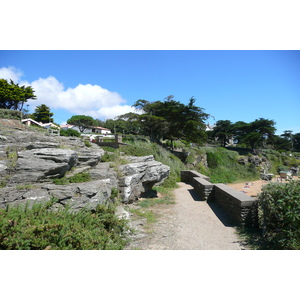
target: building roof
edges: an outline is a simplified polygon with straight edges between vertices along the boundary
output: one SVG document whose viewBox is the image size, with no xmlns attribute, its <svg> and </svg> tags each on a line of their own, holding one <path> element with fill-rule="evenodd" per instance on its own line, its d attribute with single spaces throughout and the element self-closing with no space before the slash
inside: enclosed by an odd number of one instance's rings
<svg viewBox="0 0 300 300">
<path fill-rule="evenodd" d="M 106 130 L 110 131 L 110 129 L 105 128 L 101 127 L 97 127 L 91 126 L 89 128 L 99 129 L 102 130 Z"/>
</svg>

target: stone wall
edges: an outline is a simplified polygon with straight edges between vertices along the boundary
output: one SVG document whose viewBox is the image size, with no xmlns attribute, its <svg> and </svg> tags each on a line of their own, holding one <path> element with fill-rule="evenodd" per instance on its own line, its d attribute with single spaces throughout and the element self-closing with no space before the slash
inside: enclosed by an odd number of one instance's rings
<svg viewBox="0 0 300 300">
<path fill-rule="evenodd" d="M 214 184 L 213 194 L 211 198 L 223 208 L 230 217 L 236 224 L 254 227 L 258 227 L 258 213 L 257 208 L 258 200 L 251 197 L 224 184 Z"/>
<path fill-rule="evenodd" d="M 237 225 L 250 226 L 258 226 L 258 213 L 257 208 L 258 200 L 251 197 L 241 192 L 237 191 L 230 187 L 224 184 L 213 184 L 209 181 L 209 177 L 195 171 L 185 170 L 181 172 L 181 179 L 183 182 L 187 182 L 191 184 L 195 190 L 202 200 L 207 201 L 212 201 L 217 203 Z"/>
</svg>

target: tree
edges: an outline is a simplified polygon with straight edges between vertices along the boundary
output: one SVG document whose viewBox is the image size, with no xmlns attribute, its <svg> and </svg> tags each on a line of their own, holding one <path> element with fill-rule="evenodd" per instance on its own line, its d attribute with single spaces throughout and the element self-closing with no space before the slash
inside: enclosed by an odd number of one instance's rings
<svg viewBox="0 0 300 300">
<path fill-rule="evenodd" d="M 297 133 L 293 135 L 293 142 L 294 150 L 295 150 L 299 152 L 300 152 L 300 133 Z"/>
<path fill-rule="evenodd" d="M 201 143 L 205 136 L 205 126 L 204 122 L 208 117 L 209 115 L 203 112 L 203 109 L 194 105 L 195 99 L 191 97 L 188 106 L 174 100 L 172 95 L 165 98 L 165 101 L 159 101 L 151 102 L 141 99 L 135 102 L 133 106 L 141 112 L 141 114 L 134 114 L 131 118 L 139 122 L 140 125 L 144 134 L 149 136 L 151 141 L 159 143 L 161 139 L 166 140 L 166 139 L 171 140 L 172 145 L 174 140 L 181 139 L 190 142 Z"/>
<path fill-rule="evenodd" d="M 73 125 L 78 127 L 80 132 L 83 132 L 85 129 L 95 125 L 95 121 L 92 117 L 83 115 L 77 115 L 73 116 L 69 119 L 67 121 L 68 124 Z"/>
<path fill-rule="evenodd" d="M 15 84 L 11 79 L 9 83 L 8 81 L 4 79 L 0 79 L 0 108 L 5 109 L 17 110 L 21 111 L 23 108 L 24 103 L 26 102 L 30 99 L 36 99 L 36 96 L 34 95 L 34 91 L 31 86 L 24 87 L 26 86 L 19 86 L 19 84 Z"/>
<path fill-rule="evenodd" d="M 220 120 L 216 122 L 216 126 L 213 129 L 213 136 L 216 137 L 222 141 L 223 147 L 226 147 L 226 145 L 232 137 L 233 131 L 233 127 L 231 121 L 227 120 Z"/>
<path fill-rule="evenodd" d="M 294 131 L 289 130 L 285 130 L 283 134 L 281 134 L 281 138 L 282 136 L 285 140 L 288 146 L 287 148 L 288 148 L 287 150 L 293 151 L 293 136 L 292 132 Z"/>
<path fill-rule="evenodd" d="M 50 113 L 50 108 L 44 104 L 40 104 L 42 105 L 36 107 L 35 112 L 31 115 L 32 119 L 33 119 L 38 122 L 45 123 L 49 123 L 54 121 L 52 117 L 54 115 L 51 111 Z"/>
</svg>

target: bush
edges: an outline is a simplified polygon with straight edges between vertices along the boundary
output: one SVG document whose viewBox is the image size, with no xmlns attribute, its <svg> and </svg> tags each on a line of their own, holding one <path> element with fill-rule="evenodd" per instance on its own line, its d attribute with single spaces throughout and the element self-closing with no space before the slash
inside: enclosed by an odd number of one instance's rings
<svg viewBox="0 0 300 300">
<path fill-rule="evenodd" d="M 20 111 L 5 109 L 0 109 L 0 118 L 7 119 L 15 119 L 20 120 L 22 115 L 22 112 Z"/>
<path fill-rule="evenodd" d="M 63 136 L 72 136 L 79 137 L 81 136 L 80 132 L 77 131 L 73 129 L 68 128 L 70 129 L 64 130 L 65 129 L 60 130 L 60 135 Z"/>
<path fill-rule="evenodd" d="M 260 203 L 259 201 L 260 219 L 260 225 L 263 230 L 263 236 L 267 248 L 274 249 L 285 249 L 296 250 L 300 249 L 300 230 L 299 232 L 300 224 L 300 181 L 292 180 L 286 183 L 271 183 L 263 187 L 260 196 L 259 194 Z"/>
<path fill-rule="evenodd" d="M 46 203 L 34 203 L 30 209 L 28 204 L 22 206 L 12 207 L 7 207 L 7 209 L 0 209 L 0 250 L 40 250 L 44 249 L 63 250 L 87 250 L 91 249 L 108 250 L 119 250 L 124 248 L 127 242 L 127 232 L 129 228 L 126 220 L 117 218 L 114 213 L 116 207 L 100 205 L 93 213 L 83 209 L 77 213 L 71 212 L 69 206 L 55 211 L 49 209 L 57 202 L 53 200 Z"/>
</svg>

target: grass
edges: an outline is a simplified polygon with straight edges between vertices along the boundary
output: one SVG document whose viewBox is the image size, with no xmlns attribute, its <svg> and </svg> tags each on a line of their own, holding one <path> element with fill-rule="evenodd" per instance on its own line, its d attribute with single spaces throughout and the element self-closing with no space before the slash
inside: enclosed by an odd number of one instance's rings
<svg viewBox="0 0 300 300">
<path fill-rule="evenodd" d="M 72 183 L 78 183 L 87 182 L 91 180 L 90 175 L 89 173 L 83 172 L 85 173 L 80 173 L 73 176 L 67 178 L 67 177 L 53 179 L 53 183 L 57 185 L 66 185 Z"/>
<path fill-rule="evenodd" d="M 153 211 L 154 209 L 153 207 L 165 204 L 167 205 L 171 204 L 175 204 L 174 197 L 173 189 L 167 188 L 160 186 L 158 187 L 154 187 L 154 190 L 160 193 L 161 193 L 161 197 L 155 197 L 142 199 L 141 201 L 138 201 L 139 208 L 129 209 L 129 210 L 133 215 L 135 219 L 139 219 L 141 218 L 146 219 L 148 227 L 151 223 L 153 223 L 157 222 L 158 215 Z"/>
</svg>

